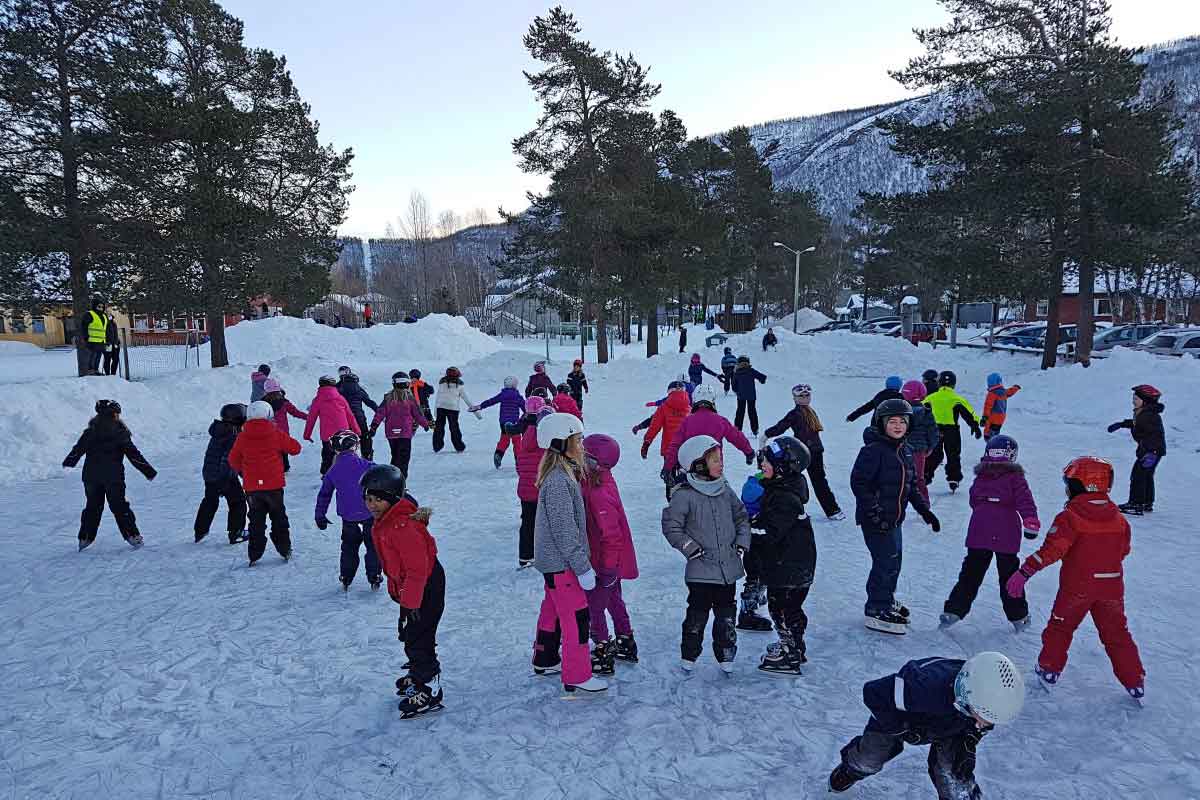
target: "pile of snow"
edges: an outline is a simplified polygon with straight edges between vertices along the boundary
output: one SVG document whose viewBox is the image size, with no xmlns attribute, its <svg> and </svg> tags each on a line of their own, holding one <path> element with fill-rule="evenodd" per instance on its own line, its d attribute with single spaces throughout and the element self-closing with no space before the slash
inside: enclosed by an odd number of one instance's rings
<svg viewBox="0 0 1200 800">
<path fill-rule="evenodd" d="M 4 357 L 13 356 L 28 356 L 41 355 L 44 351 L 39 347 L 31 343 L 20 341 L 0 341 L 0 356 Z"/>
<path fill-rule="evenodd" d="M 777 331 L 782 328 L 790 332 L 793 328 L 793 318 L 796 317 L 796 331 L 801 332 L 822 326 L 833 320 L 821 312 L 811 308 L 802 308 L 794 314 L 790 314 L 772 321 L 772 325 Z"/>
</svg>

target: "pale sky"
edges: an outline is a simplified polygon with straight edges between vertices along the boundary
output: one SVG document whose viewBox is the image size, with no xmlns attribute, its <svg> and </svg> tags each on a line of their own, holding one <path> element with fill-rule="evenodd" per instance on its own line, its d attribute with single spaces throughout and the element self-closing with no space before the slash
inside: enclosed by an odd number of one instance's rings
<svg viewBox="0 0 1200 800">
<path fill-rule="evenodd" d="M 423 191 L 435 215 L 446 208 L 464 214 L 475 208 L 521 210 L 526 190 L 543 188 L 544 179 L 519 172 L 510 142 L 533 126 L 538 110 L 521 70 L 534 68 L 520 41 L 531 20 L 549 9 L 551 0 L 461 0 L 451 3 L 398 0 L 223 0 L 224 8 L 245 22 L 247 42 L 286 55 L 295 82 L 321 124 L 321 141 L 355 149 L 353 193 L 344 235 L 378 236 L 401 215 L 411 191 Z M 563 5 L 582 23 L 584 37 L 599 49 L 633 53 L 663 88 L 655 108 L 676 110 L 694 137 L 738 125 L 862 106 L 903 97 L 903 90 L 886 75 L 920 51 L 910 29 L 945 21 L 936 0 L 749 0 L 717 3 L 704 0 L 581 0 Z M 1126 45 L 1150 44 L 1200 33 L 1200 0 L 1112 0 L 1115 34 Z"/>
</svg>

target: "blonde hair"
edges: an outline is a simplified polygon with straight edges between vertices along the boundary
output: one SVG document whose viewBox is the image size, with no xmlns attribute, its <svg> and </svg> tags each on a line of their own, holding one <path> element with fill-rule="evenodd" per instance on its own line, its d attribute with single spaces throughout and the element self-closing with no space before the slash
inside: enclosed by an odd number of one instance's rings
<svg viewBox="0 0 1200 800">
<path fill-rule="evenodd" d="M 396 386 L 390 391 L 385 399 L 385 403 L 389 401 L 398 403 L 402 403 L 411 398 L 412 394 L 409 388 L 401 386 Z"/>
<path fill-rule="evenodd" d="M 584 463 L 556 450 L 549 448 L 546 449 L 539 465 L 535 486 L 540 488 L 551 472 L 559 468 L 566 472 L 569 478 L 573 481 L 578 482 L 581 474 L 585 472 L 586 468 Z M 581 434 L 574 434 L 574 436 L 581 436 Z"/>
<path fill-rule="evenodd" d="M 817 414 L 810 406 L 802 406 L 801 410 L 810 431 L 814 433 L 818 433 L 824 430 Z"/>
</svg>

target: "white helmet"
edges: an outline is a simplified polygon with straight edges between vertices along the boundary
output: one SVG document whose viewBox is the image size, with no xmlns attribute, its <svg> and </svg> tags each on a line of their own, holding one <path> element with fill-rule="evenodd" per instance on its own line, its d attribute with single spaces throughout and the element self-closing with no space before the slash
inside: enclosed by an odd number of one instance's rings
<svg viewBox="0 0 1200 800">
<path fill-rule="evenodd" d="M 955 679 L 954 690 L 956 705 L 960 710 L 973 713 L 991 724 L 1005 724 L 1016 718 L 1022 709 L 1025 695 L 1024 682 L 1019 672 L 1009 658 L 999 652 L 985 651 L 974 656 L 966 661 Z"/>
<path fill-rule="evenodd" d="M 552 413 L 539 421 L 537 425 L 537 443 L 540 448 L 565 453 L 566 443 L 571 436 L 584 433 L 584 427 L 582 421 L 573 414 L 565 413 Z"/>
<path fill-rule="evenodd" d="M 272 418 L 273 410 L 269 403 L 260 400 L 250 404 L 247 410 L 246 415 L 247 420 L 254 420 L 258 419 L 265 420 Z"/>
<path fill-rule="evenodd" d="M 702 403 L 708 404 L 715 412 L 717 403 L 717 393 L 712 384 L 704 383 L 695 388 L 692 395 L 692 405 L 694 407 Z"/>
<path fill-rule="evenodd" d="M 678 451 L 678 462 L 684 470 L 690 472 L 695 463 L 702 460 L 710 451 L 721 446 L 719 442 L 709 435 L 698 435 L 689 438 L 683 442 Z"/>
<path fill-rule="evenodd" d="M 510 375 L 504 378 L 503 383 L 504 388 L 510 388 L 515 389 L 518 385 L 518 378 Z"/>
</svg>

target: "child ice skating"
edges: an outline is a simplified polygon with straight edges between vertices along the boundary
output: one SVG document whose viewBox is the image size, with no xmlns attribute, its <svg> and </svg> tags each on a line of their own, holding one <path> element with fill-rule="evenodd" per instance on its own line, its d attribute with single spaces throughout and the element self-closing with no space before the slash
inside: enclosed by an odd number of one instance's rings
<svg viewBox="0 0 1200 800">
<path fill-rule="evenodd" d="M 710 612 L 713 616 L 713 653 L 722 671 L 730 675 L 737 650 L 735 590 L 737 582 L 744 574 L 741 556 L 751 545 L 747 510 L 723 477 L 723 462 L 720 443 L 711 437 L 701 435 L 685 440 L 679 451 L 679 462 L 686 467 L 686 482 L 675 491 L 662 515 L 662 530 L 667 542 L 686 557 L 685 582 L 688 589 L 687 609 L 682 627 L 681 668 L 691 673 L 700 654 Z"/>
<path fill-rule="evenodd" d="M 738 357 L 736 368 L 733 375 L 733 389 L 737 398 L 737 407 L 734 420 L 734 425 L 740 432 L 742 428 L 744 417 L 748 412 L 751 434 L 757 438 L 759 431 L 759 423 L 756 406 L 757 390 L 755 383 L 765 384 L 767 376 L 752 367 L 749 357 L 743 355 Z"/>
<path fill-rule="evenodd" d="M 764 353 L 767 352 L 768 348 L 775 349 L 778 344 L 778 340 L 773 330 L 770 326 L 762 339 L 762 348 Z"/>
<path fill-rule="evenodd" d="M 194 541 L 198 543 L 207 536 L 220 503 L 221 497 L 225 499 L 228 508 L 227 529 L 228 542 L 232 545 L 247 540 L 245 531 L 247 509 L 246 498 L 237 474 L 228 464 L 228 455 L 246 419 L 246 406 L 242 404 L 227 404 L 221 408 L 219 419 L 213 421 L 209 428 L 210 441 L 206 449 L 202 467 L 202 475 L 205 486 L 204 495 L 198 508 L 194 524 Z"/>
<path fill-rule="evenodd" d="M 538 361 L 533 366 L 533 372 L 530 376 L 524 393 L 526 398 L 533 394 L 535 389 L 541 388 L 546 390 L 547 394 L 545 399 L 549 399 L 555 393 L 556 385 L 546 372 L 546 365 L 545 361 Z"/>
<path fill-rule="evenodd" d="M 368 428 L 364 409 L 364 405 L 373 412 L 377 411 L 378 407 L 361 385 L 359 378 L 349 366 L 340 366 L 338 372 L 338 391 L 348 403 L 356 421 L 360 432 L 359 448 L 363 457 L 369 461 L 373 459 L 373 447 L 372 436 Z"/>
<path fill-rule="evenodd" d="M 583 423 L 572 414 L 554 413 L 543 418 L 537 425 L 538 443 L 545 451 L 538 473 L 538 494 L 534 538 L 535 556 L 534 565 L 544 577 L 544 595 L 538 619 L 533 656 L 534 672 L 540 676 L 560 672 L 566 696 L 607 691 L 607 682 L 593 676 L 587 644 L 590 625 L 587 592 L 597 588 L 596 574 L 590 561 L 586 513 L 579 481 L 584 469 Z"/>
<path fill-rule="evenodd" d="M 262 364 L 257 369 L 250 374 L 251 388 L 250 402 L 252 403 L 262 399 L 266 392 L 265 383 L 269 378 L 271 371 L 270 365 Z"/>
<path fill-rule="evenodd" d="M 312 442 L 312 432 L 317 423 L 320 423 L 320 436 L 322 443 L 320 473 L 323 477 L 332 463 L 334 453 L 328 441 L 333 434 L 343 430 L 350 430 L 358 435 L 362 432 L 348 403 L 337 389 L 337 379 L 327 374 L 319 379 L 317 393 L 309 407 L 303 437 L 305 441 Z"/>
<path fill-rule="evenodd" d="M 314 517 L 316 526 L 324 532 L 331 523 L 327 516 L 330 503 L 336 492 L 338 516 L 342 519 L 341 535 L 340 580 L 344 591 L 348 590 L 358 571 L 360 546 L 366 546 L 365 565 L 366 575 L 371 589 L 378 589 L 382 582 L 381 569 L 372 538 L 372 516 L 364 502 L 360 481 L 363 475 L 375 465 L 355 452 L 359 443 L 359 437 L 346 429 L 335 434 L 329 441 L 336 455 L 333 464 L 324 477 L 317 496 Z"/>
<path fill-rule="evenodd" d="M 885 388 L 876 393 L 872 398 L 848 414 L 846 418 L 846 422 L 853 422 L 863 416 L 872 413 L 882 402 L 892 399 L 903 399 L 902 390 L 902 379 L 898 376 L 892 375 L 885 378 Z"/>
<path fill-rule="evenodd" d="M 149 481 L 153 481 L 157 473 L 132 442 L 132 434 L 121 418 L 121 406 L 116 401 L 101 399 L 95 405 L 95 414 L 63 462 L 63 468 L 73 468 L 83 457 L 84 463 L 82 473 L 86 502 L 82 512 L 78 538 L 80 551 L 91 545 L 95 540 L 106 500 L 124 540 L 135 549 L 143 546 L 144 541 L 138 529 L 135 516 L 125 494 L 126 489 L 124 463 L 126 458 Z"/>
<path fill-rule="evenodd" d="M 880 772 L 886 763 L 901 754 L 906 744 L 912 746 L 929 745 L 928 772 L 940 800 L 977 800 L 983 796 L 975 780 L 977 749 L 982 737 L 998 725 L 1010 723 L 1019 715 L 1024 703 L 1024 682 L 1010 659 L 998 652 L 982 652 L 967 660 L 935 657 L 908 661 L 898 672 L 865 683 L 862 691 L 863 701 L 872 714 L 863 732 L 841 749 L 841 762 L 829 777 L 829 789 L 836 793 L 845 792 L 857 782 Z"/>
<path fill-rule="evenodd" d="M 567 375 L 566 382 L 570 390 L 570 395 L 575 402 L 579 410 L 582 411 L 584 404 L 584 395 L 590 392 L 590 389 L 586 375 L 583 370 L 583 361 L 580 359 L 576 359 L 573 364 L 573 368 Z"/>
<path fill-rule="evenodd" d="M 1028 557 L 1006 584 L 1009 595 L 1022 598 L 1027 579 L 1060 560 L 1059 588 L 1043 638 L 1036 671 L 1044 687 L 1055 686 L 1067 662 L 1067 655 L 1075 630 L 1090 613 L 1116 677 L 1135 701 L 1143 701 L 1145 672 L 1137 647 L 1129 631 L 1126 618 L 1123 561 L 1130 551 L 1130 526 L 1108 496 L 1113 483 L 1113 466 L 1104 459 L 1088 456 L 1073 459 L 1062 472 L 1069 499 L 1064 510 L 1057 515 L 1040 550 Z"/>
<path fill-rule="evenodd" d="M 443 701 L 436 637 L 445 602 L 445 572 L 437 556 L 437 544 L 427 528 L 433 511 L 417 504 L 406 492 L 406 477 L 400 469 L 391 465 L 375 465 L 366 471 L 360 480 L 362 498 L 374 521 L 372 531 L 374 546 L 387 581 L 388 596 L 401 607 L 397 627 L 409 666 L 407 674 L 396 681 L 397 694 L 402 698 L 399 704 L 401 719 L 410 719 L 442 709 Z"/>
<path fill-rule="evenodd" d="M 963 478 L 961 463 L 962 441 L 958 420 L 964 419 L 976 440 L 983 436 L 974 411 L 967 401 L 955 391 L 957 377 L 953 371 L 942 371 L 938 377 L 939 387 L 937 392 L 927 396 L 924 403 L 931 411 L 938 428 L 941 438 L 931 454 L 926 458 L 925 471 L 926 484 L 930 484 L 944 457 L 946 478 L 952 493 L 956 491 Z"/>
<path fill-rule="evenodd" d="M 863 432 L 864 443 L 853 466 L 850 481 L 856 500 L 856 522 L 861 528 L 872 563 L 866 586 L 867 598 L 864 610 L 866 628 L 881 632 L 900 635 L 907 633 L 909 610 L 895 600 L 895 592 L 902 565 L 902 524 L 909 504 L 935 532 L 940 531 L 940 523 L 918 491 L 912 454 L 905 441 L 912 414 L 910 405 L 902 399 L 889 399 L 880 404 L 874 415 L 874 425 Z"/>
<path fill-rule="evenodd" d="M 685 389 L 681 382 L 673 381 L 668 387 L 668 394 L 665 402 L 660 405 L 652 417 L 641 447 L 641 458 L 645 460 L 656 437 L 661 432 L 660 454 L 664 457 L 664 464 L 661 475 L 667 485 L 668 501 L 673 482 L 670 477 L 671 471 L 667 466 L 671 443 L 690 412 L 690 403 Z"/>
<path fill-rule="evenodd" d="M 273 419 L 276 426 L 284 433 L 290 435 L 289 416 L 307 421 L 308 414 L 298 408 L 286 398 L 286 394 L 281 385 L 275 379 L 268 379 L 264 385 L 265 394 L 261 398 L 273 408 Z M 285 473 L 290 470 L 290 461 L 285 453 L 284 462 Z"/>
<path fill-rule="evenodd" d="M 1123 513 L 1138 516 L 1152 512 L 1155 500 L 1154 474 L 1159 463 L 1166 453 L 1165 434 L 1161 417 L 1164 407 L 1161 401 L 1161 391 L 1148 384 L 1142 384 L 1133 388 L 1133 417 L 1108 426 L 1108 433 L 1128 428 L 1137 446 L 1134 464 L 1131 471 L 1128 501 L 1119 507 Z"/>
<path fill-rule="evenodd" d="M 613 438 L 602 434 L 591 434 L 583 440 L 587 470 L 581 484 L 586 512 L 590 560 L 596 575 L 596 587 L 587 593 L 591 635 L 594 647 L 592 653 L 592 672 L 599 675 L 614 674 L 614 660 L 638 662 L 638 653 L 629 616 L 622 595 L 622 581 L 636 579 L 639 574 L 632 535 L 618 488 L 611 472 L 620 459 L 620 446 Z M 611 615 L 616 639 L 610 639 L 606 614 Z"/>
<path fill-rule="evenodd" d="M 720 381 L 723 380 L 723 376 L 715 372 L 703 364 L 700 354 L 692 354 L 688 368 L 688 376 L 691 383 L 695 386 L 700 386 L 703 382 L 703 378 L 706 373 L 716 378 Z"/>
<path fill-rule="evenodd" d="M 287 561 L 292 551 L 289 522 L 284 502 L 285 480 L 283 454 L 298 455 L 302 448 L 297 441 L 274 426 L 271 406 L 262 400 L 250 405 L 247 411 L 247 419 L 229 454 L 228 461 L 230 466 L 241 475 L 249 506 L 248 515 L 249 542 L 248 547 L 249 565 L 253 566 L 264 554 L 267 540 L 266 521 L 269 515 L 271 522 L 270 539 L 278 553 Z M 344 404 L 331 382 L 326 387 Z"/>
<path fill-rule="evenodd" d="M 829 485 L 824 464 L 824 447 L 820 435 L 823 429 L 820 419 L 811 404 L 813 388 L 808 384 L 798 384 L 792 388 L 794 406 L 784 417 L 764 431 L 764 438 L 780 436 L 790 429 L 794 437 L 804 444 L 810 456 L 807 468 L 807 474 L 822 510 L 829 520 L 844 520 L 844 515 Z"/>
<path fill-rule="evenodd" d="M 582 420 L 582 414 L 579 407 L 571 395 L 569 385 L 565 382 L 556 386 L 556 393 L 552 400 L 552 404 L 558 413 L 568 413 L 577 417 Z"/>
<path fill-rule="evenodd" d="M 393 388 L 383 399 L 372 420 L 371 429 L 373 435 L 382 424 L 390 450 L 390 463 L 400 469 L 407 477 L 410 473 L 410 466 L 413 433 L 419 427 L 429 430 L 430 422 L 424 415 L 416 398 L 411 391 L 411 380 L 402 370 L 392 375 Z"/>
<path fill-rule="evenodd" d="M 927 393 L 924 384 L 920 381 L 906 381 L 901 390 L 903 398 L 912 407 L 913 413 L 907 442 L 913 454 L 918 489 L 928 505 L 929 497 L 925 475 L 926 461 L 929 455 L 936 447 L 940 439 L 940 433 L 931 411 L 923 403 Z"/>
<path fill-rule="evenodd" d="M 733 379 L 737 364 L 738 359 L 733 353 L 731 347 L 725 346 L 721 360 L 722 380 L 724 387 L 725 393 L 727 396 L 733 387 Z"/>
<path fill-rule="evenodd" d="M 1030 623 L 1027 601 L 1023 596 L 1011 596 L 1006 589 L 1007 580 L 1018 570 L 1022 530 L 1026 538 L 1034 539 L 1040 530 L 1037 509 L 1022 468 L 1017 462 L 1018 443 L 1009 436 L 997 435 L 988 441 L 983 459 L 975 467 L 975 479 L 970 489 L 971 516 L 966 541 L 967 551 L 957 581 L 944 605 L 940 625 L 945 629 L 967 616 L 994 555 L 998 574 L 1001 601 L 1006 617 L 1018 633 Z"/>
<path fill-rule="evenodd" d="M 537 477 L 544 450 L 539 446 L 537 438 L 537 424 L 540 416 L 555 412 L 547 408 L 543 399 L 536 396 L 531 396 L 525 400 L 525 414 L 520 421 L 508 424 L 503 431 L 512 438 L 515 466 L 518 477 L 517 494 L 521 509 L 518 544 L 519 568 L 523 569 L 532 565 L 534 558 L 534 532 L 538 498 Z"/>
<path fill-rule="evenodd" d="M 469 407 L 474 405 L 466 393 L 460 370 L 454 366 L 447 368 L 444 376 L 439 380 L 435 403 L 436 409 L 433 438 L 433 451 L 437 453 L 443 450 L 447 425 L 449 426 L 451 442 L 456 452 L 462 453 L 466 449 L 459 424 L 460 409 L 464 404 Z M 476 410 L 475 416 L 481 419 L 482 415 Z"/>
<path fill-rule="evenodd" d="M 677 429 L 664 456 L 664 468 L 669 472 L 673 472 L 679 467 L 678 451 L 684 441 L 694 436 L 703 435 L 710 436 L 722 444 L 727 441 L 744 454 L 748 465 L 753 464 L 755 452 L 748 439 L 724 417 L 717 412 L 717 397 L 715 388 L 710 384 L 702 384 L 694 390 L 691 399 L 691 412 Z"/>
<path fill-rule="evenodd" d="M 414 397 L 418 402 L 424 417 L 431 422 L 434 418 L 430 405 L 430 399 L 434 393 L 434 389 L 426 382 L 422 378 L 422 372 L 418 369 L 413 369 L 409 371 L 409 377 L 411 381 L 410 389 Z"/>
<path fill-rule="evenodd" d="M 519 422 L 525 411 L 526 405 L 525 399 L 517 388 L 518 380 L 514 375 L 504 378 L 502 390 L 492 397 L 475 406 L 471 406 L 469 410 L 475 413 L 499 403 L 499 416 L 500 436 L 493 457 L 493 462 L 496 469 L 500 469 L 505 454 L 513 437 L 505 431 L 506 426 Z"/>
<path fill-rule="evenodd" d="M 1020 391 L 1021 387 L 1017 384 L 1007 389 L 1003 384 L 1003 377 L 998 373 L 992 372 L 987 377 L 987 392 L 983 408 L 982 416 L 983 436 L 985 441 L 999 434 L 1006 420 L 1008 400 Z"/>
</svg>

